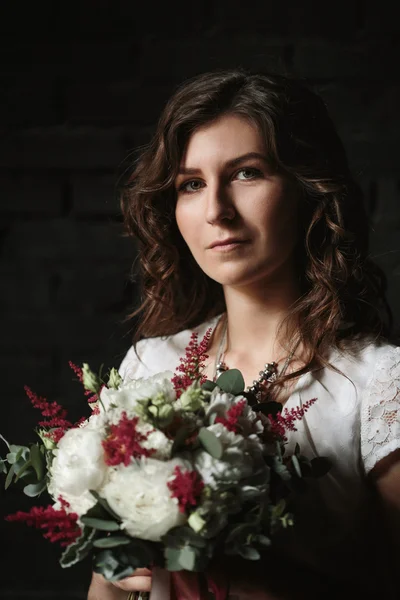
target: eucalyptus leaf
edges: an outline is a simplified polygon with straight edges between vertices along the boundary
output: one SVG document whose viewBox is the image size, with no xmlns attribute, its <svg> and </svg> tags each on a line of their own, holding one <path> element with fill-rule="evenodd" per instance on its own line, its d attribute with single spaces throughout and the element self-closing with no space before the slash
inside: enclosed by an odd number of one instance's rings
<svg viewBox="0 0 400 600">
<path fill-rule="evenodd" d="M 30 484 L 24 487 L 23 490 L 26 495 L 30 497 L 34 497 L 38 495 L 44 491 L 47 488 L 46 479 L 44 479 L 41 481 L 36 483 Z"/>
<path fill-rule="evenodd" d="M 238 548 L 238 553 L 244 558 L 250 560 L 258 560 L 260 559 L 260 555 L 259 551 L 255 548 L 250 546 L 242 546 Z"/>
<path fill-rule="evenodd" d="M 296 455 L 292 455 L 291 460 L 291 461 L 298 476 L 300 478 L 302 477 L 302 473 L 299 461 Z"/>
<path fill-rule="evenodd" d="M 217 385 L 217 383 L 210 380 L 206 380 L 202 385 L 201 383 L 201 388 L 206 391 L 213 391 L 214 389 Z"/>
<path fill-rule="evenodd" d="M 183 568 L 180 562 L 181 550 L 179 549 L 166 547 L 165 551 L 166 567 L 168 571 L 179 571 L 183 569 Z"/>
<path fill-rule="evenodd" d="M 180 556 L 179 561 L 183 568 L 188 571 L 194 571 L 196 564 L 196 553 L 194 549 L 187 546 L 180 551 Z"/>
<path fill-rule="evenodd" d="M 93 570 L 97 573 L 102 574 L 104 578 L 110 581 L 117 581 L 125 577 L 132 575 L 135 569 L 134 565 L 129 564 L 129 559 L 125 554 L 121 554 L 118 549 L 104 549 L 95 555 Z"/>
<path fill-rule="evenodd" d="M 33 444 L 30 449 L 30 460 L 35 471 L 37 476 L 38 481 L 42 480 L 44 476 L 44 464 L 43 455 L 40 450 L 39 445 Z"/>
<path fill-rule="evenodd" d="M 281 517 L 283 514 L 286 508 L 286 501 L 283 499 L 281 499 L 277 504 L 273 506 L 273 510 L 274 516 L 279 517 Z"/>
<path fill-rule="evenodd" d="M 103 531 L 116 531 L 120 530 L 120 525 L 114 521 L 101 519 L 92 517 L 88 517 L 85 515 L 81 517 L 82 523 L 96 529 Z"/>
<path fill-rule="evenodd" d="M 245 383 L 243 377 L 241 373 L 238 369 L 229 369 L 221 374 L 216 381 L 216 385 L 220 388 L 225 392 L 230 393 L 236 396 L 242 393 L 245 387 Z"/>
<path fill-rule="evenodd" d="M 288 480 L 289 482 L 292 477 L 292 476 L 286 465 L 281 462 L 280 463 L 276 456 L 274 462 L 273 468 L 276 473 L 282 480 L 287 482 Z"/>
<path fill-rule="evenodd" d="M 271 539 L 265 535 L 259 534 L 257 537 L 257 542 L 261 544 L 262 545 L 267 547 L 271 545 Z"/>
<path fill-rule="evenodd" d="M 82 530 L 82 534 L 72 543 L 66 548 L 61 557 L 60 564 L 63 568 L 69 567 L 83 560 L 89 553 L 93 545 L 93 541 L 97 532 L 90 528 L 84 526 Z"/>
<path fill-rule="evenodd" d="M 199 430 L 198 438 L 204 449 L 213 457 L 217 459 L 221 458 L 223 454 L 223 446 L 221 442 L 213 432 L 204 427 Z"/>
<path fill-rule="evenodd" d="M 110 536 L 103 538 L 99 538 L 94 541 L 93 546 L 99 548 L 109 548 L 116 547 L 122 545 L 126 545 L 131 543 L 131 538 L 124 536 Z"/>
<path fill-rule="evenodd" d="M 12 464 L 7 475 L 5 482 L 5 489 L 8 489 L 12 481 L 13 475 L 14 477 L 15 466 L 16 465 Z"/>
<path fill-rule="evenodd" d="M 15 473 L 16 473 L 15 481 L 16 481 L 24 475 L 24 473 L 32 467 L 32 463 L 31 460 L 27 460 L 19 469 L 17 464 L 14 464 Z"/>
<path fill-rule="evenodd" d="M 7 473 L 7 470 L 6 461 L 2 459 L 0 459 L 0 473 Z"/>
</svg>

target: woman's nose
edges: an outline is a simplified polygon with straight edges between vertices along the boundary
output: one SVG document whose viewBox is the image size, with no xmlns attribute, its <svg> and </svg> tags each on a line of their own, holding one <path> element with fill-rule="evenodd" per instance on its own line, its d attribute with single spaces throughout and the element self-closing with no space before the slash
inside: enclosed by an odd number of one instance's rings
<svg viewBox="0 0 400 600">
<path fill-rule="evenodd" d="M 233 220 L 236 215 L 236 211 L 233 200 L 230 196 L 229 192 L 221 185 L 217 185 L 213 186 L 208 186 L 206 193 L 206 219 L 209 224 L 214 224 L 224 220 Z"/>
</svg>

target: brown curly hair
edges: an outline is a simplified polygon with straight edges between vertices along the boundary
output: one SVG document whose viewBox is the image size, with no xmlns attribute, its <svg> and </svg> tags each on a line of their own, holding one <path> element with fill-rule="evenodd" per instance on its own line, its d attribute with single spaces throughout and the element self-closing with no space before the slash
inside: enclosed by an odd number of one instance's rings
<svg viewBox="0 0 400 600">
<path fill-rule="evenodd" d="M 152 139 L 142 150 L 121 190 L 121 205 L 127 233 L 138 240 L 138 262 L 142 294 L 141 304 L 128 318 L 138 318 L 134 339 L 173 334 L 183 329 L 191 328 L 224 311 L 225 307 L 221 285 L 206 276 L 194 260 L 180 234 L 175 219 L 176 194 L 174 182 L 185 147 L 191 135 L 197 128 L 228 113 L 248 118 L 258 127 L 265 139 L 269 160 L 274 167 L 296 181 L 302 198 L 299 227 L 300 233 L 296 256 L 301 296 L 292 308 L 287 323 L 296 321 L 297 327 L 294 342 L 301 339 L 313 363 L 325 364 L 322 353 L 325 345 L 340 347 L 343 340 L 363 336 L 388 336 L 392 316 L 385 298 L 386 279 L 382 270 L 371 261 L 368 252 L 368 237 L 369 227 L 361 190 L 350 173 L 344 148 L 322 99 L 300 81 L 283 75 L 255 73 L 239 69 L 201 74 L 187 81 L 177 89 L 165 106 Z"/>
</svg>

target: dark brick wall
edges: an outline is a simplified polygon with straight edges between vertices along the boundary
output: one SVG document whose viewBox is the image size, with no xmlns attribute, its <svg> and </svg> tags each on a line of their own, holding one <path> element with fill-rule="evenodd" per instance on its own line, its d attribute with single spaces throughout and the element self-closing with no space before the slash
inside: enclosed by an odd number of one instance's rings
<svg viewBox="0 0 400 600">
<path fill-rule="evenodd" d="M 64 403 L 73 418 L 80 416 L 83 399 L 79 385 L 74 382 L 67 362 L 117 365 L 130 344 L 130 327 L 122 321 L 136 297 L 134 287 L 127 282 L 135 248 L 123 237 L 115 186 L 126 157 L 148 138 L 161 108 L 176 84 L 187 77 L 211 68 L 239 66 L 282 69 L 303 77 L 324 96 L 345 143 L 354 172 L 364 188 L 373 223 L 372 252 L 388 274 L 390 302 L 398 320 L 400 313 L 400 216 L 399 165 L 400 123 L 399 18 L 385 3 L 362 0 L 338 0 L 332 3 L 310 1 L 244 3 L 236 0 L 200 0 L 183 4 L 110 0 L 75 2 L 1 2 L 0 9 L 0 296 L 1 433 L 13 442 L 29 443 L 38 415 L 31 409 L 22 389 L 26 383 L 40 394 Z M 90 572 L 88 563 L 65 571 L 58 566 L 59 551 L 29 529 L 0 521 L 3 554 L 0 584 L 0 598 L 84 599 Z M 11 490 L 0 491 L 1 513 L 6 514 L 31 504 Z"/>
</svg>

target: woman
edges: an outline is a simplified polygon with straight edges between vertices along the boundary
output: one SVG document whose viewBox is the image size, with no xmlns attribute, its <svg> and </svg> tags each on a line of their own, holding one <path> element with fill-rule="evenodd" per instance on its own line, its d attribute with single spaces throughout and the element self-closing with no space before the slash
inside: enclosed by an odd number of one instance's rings
<svg viewBox="0 0 400 600">
<path fill-rule="evenodd" d="M 232 598 L 297 598 L 346 597 L 367 597 L 369 593 L 391 598 L 391 565 L 396 549 L 387 532 L 398 528 L 400 509 L 400 348 L 389 342 L 390 312 L 385 301 L 385 277 L 368 257 L 368 225 L 360 190 L 352 178 L 342 145 L 321 99 L 298 82 L 281 76 L 256 74 L 235 70 L 201 75 L 181 85 L 165 107 L 153 139 L 139 159 L 121 197 L 127 231 L 138 240 L 144 303 L 132 316 L 140 315 L 134 344 L 120 365 L 123 377 L 143 377 L 165 369 L 174 370 L 194 329 L 201 334 L 213 327 L 205 375 L 214 380 L 220 369 L 239 368 L 248 386 L 254 385 L 260 397 L 268 396 L 291 409 L 314 397 L 318 399 L 289 438 L 289 448 L 299 441 L 303 454 L 328 456 L 334 465 L 319 486 L 299 499 L 296 525 L 276 542 L 267 565 L 229 564 Z M 126 600 L 128 590 L 148 590 L 151 585 L 151 572 L 145 569 L 114 585 L 94 574 L 88 599 Z M 266 387 L 257 382 L 266 363 L 276 362 L 276 379 Z M 287 586 L 288 572 L 296 573 L 295 583 Z M 278 557 L 283 557 L 285 568 L 280 567 Z"/>
</svg>

